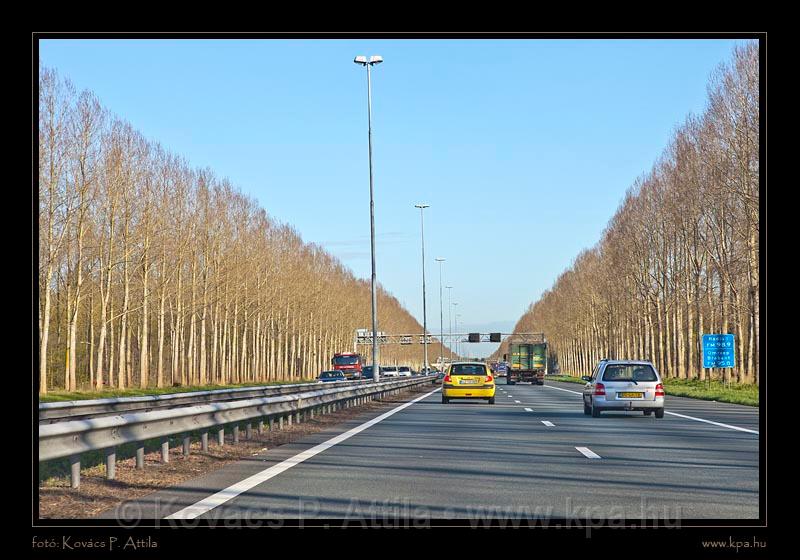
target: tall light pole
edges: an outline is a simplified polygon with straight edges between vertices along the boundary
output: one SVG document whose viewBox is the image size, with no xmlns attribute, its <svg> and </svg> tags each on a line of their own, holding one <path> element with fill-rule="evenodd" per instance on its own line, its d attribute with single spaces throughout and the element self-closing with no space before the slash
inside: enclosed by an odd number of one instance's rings
<svg viewBox="0 0 800 560">
<path fill-rule="evenodd" d="M 456 314 L 455 317 L 456 331 L 458 336 L 458 319 L 463 315 L 459 314 Z M 457 344 L 456 349 L 456 353 L 460 358 L 460 345 L 458 341 L 455 343 Z"/>
<path fill-rule="evenodd" d="M 454 339 L 456 340 L 451 340 L 451 343 L 455 342 L 455 354 L 458 355 L 458 339 Z M 458 330 L 457 321 L 458 315 L 454 313 L 455 317 L 455 324 L 456 336 L 458 336 Z M 459 304 L 458 302 L 454 302 L 453 301 L 452 306 L 458 306 Z M 451 357 L 451 363 L 452 361 L 452 355 Z"/>
<path fill-rule="evenodd" d="M 380 372 L 378 348 L 376 277 L 375 238 L 374 211 L 374 198 L 372 152 L 371 112 L 371 66 L 383 62 L 382 56 L 372 55 L 369 60 L 363 55 L 355 56 L 354 62 L 366 67 L 367 71 L 368 115 L 368 139 L 369 161 L 370 199 L 370 227 L 371 249 L 371 294 L 372 316 L 372 369 L 374 382 L 379 382 Z"/>
<path fill-rule="evenodd" d="M 439 263 L 440 290 L 440 356 L 439 361 L 440 365 L 443 365 L 443 358 L 444 354 L 443 349 L 443 316 L 442 293 L 442 264 L 445 260 L 445 258 L 438 257 L 434 260 Z"/>
<path fill-rule="evenodd" d="M 426 293 L 425 270 L 425 257 L 424 234 L 424 219 L 423 217 L 424 209 L 430 206 L 426 204 L 416 204 L 414 207 L 420 209 L 421 225 L 422 262 L 422 277 L 423 299 L 423 335 L 424 357 L 424 367 L 427 374 L 429 367 L 428 356 L 426 306 Z"/>
<path fill-rule="evenodd" d="M 453 286 L 446 286 L 446 289 L 448 289 L 448 306 L 449 328 L 449 343 L 448 345 L 450 357 L 450 362 L 452 362 L 453 353 L 452 344 L 453 344 L 452 337 L 452 300 L 451 296 L 452 294 L 451 289 L 452 291 Z"/>
</svg>

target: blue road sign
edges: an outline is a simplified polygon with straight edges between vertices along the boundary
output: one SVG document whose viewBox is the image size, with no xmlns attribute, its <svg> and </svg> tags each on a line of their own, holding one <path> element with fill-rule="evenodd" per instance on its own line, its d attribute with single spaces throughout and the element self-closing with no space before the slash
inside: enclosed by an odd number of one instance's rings
<svg viewBox="0 0 800 560">
<path fill-rule="evenodd" d="M 735 367 L 735 347 L 733 334 L 702 334 L 703 364 L 703 368 L 731 368 Z"/>
</svg>

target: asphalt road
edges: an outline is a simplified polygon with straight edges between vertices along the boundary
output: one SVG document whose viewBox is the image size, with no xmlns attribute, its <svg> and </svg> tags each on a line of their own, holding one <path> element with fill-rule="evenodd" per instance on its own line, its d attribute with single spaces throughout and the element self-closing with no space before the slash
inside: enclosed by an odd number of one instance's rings
<svg viewBox="0 0 800 560">
<path fill-rule="evenodd" d="M 476 400 L 442 405 L 438 391 L 267 479 L 262 472 L 300 453 L 314 453 L 315 446 L 379 416 L 368 412 L 355 420 L 274 449 L 174 487 L 125 504 L 103 515 L 107 518 L 163 518 L 172 514 L 187 515 L 187 506 L 208 504 L 209 496 L 218 495 L 213 508 L 188 510 L 188 515 L 212 519 L 321 518 L 381 520 L 403 518 L 418 520 L 447 518 L 470 519 L 570 518 L 583 520 L 660 519 L 674 523 L 686 519 L 757 519 L 759 512 L 759 434 L 743 430 L 758 431 L 758 408 L 667 396 L 666 416 L 660 419 L 637 412 L 604 413 L 599 419 L 583 415 L 579 385 L 547 381 L 545 386 L 507 385 L 499 384 L 495 406 Z"/>
</svg>

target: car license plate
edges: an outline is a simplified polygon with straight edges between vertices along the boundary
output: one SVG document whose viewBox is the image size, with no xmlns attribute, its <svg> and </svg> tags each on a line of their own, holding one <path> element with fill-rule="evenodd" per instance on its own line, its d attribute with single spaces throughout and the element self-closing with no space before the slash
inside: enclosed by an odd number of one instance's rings
<svg viewBox="0 0 800 560">
<path fill-rule="evenodd" d="M 462 379 L 461 382 L 461 384 L 475 384 L 478 382 L 474 379 Z"/>
<path fill-rule="evenodd" d="M 618 393 L 618 397 L 621 398 L 642 398 L 643 394 L 644 393 L 638 392 L 620 392 L 622 393 Z"/>
</svg>

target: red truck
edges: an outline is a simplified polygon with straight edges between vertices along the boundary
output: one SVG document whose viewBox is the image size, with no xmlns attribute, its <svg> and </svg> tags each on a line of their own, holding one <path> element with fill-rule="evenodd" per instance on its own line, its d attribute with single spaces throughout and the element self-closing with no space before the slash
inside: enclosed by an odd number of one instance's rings
<svg viewBox="0 0 800 560">
<path fill-rule="evenodd" d="M 362 376 L 363 361 L 361 356 L 356 353 L 345 352 L 341 353 L 335 353 L 332 359 L 332 363 L 334 370 L 342 371 L 346 379 L 360 379 Z"/>
</svg>

